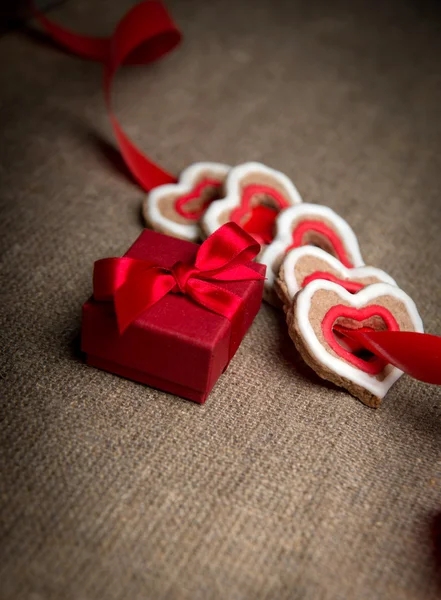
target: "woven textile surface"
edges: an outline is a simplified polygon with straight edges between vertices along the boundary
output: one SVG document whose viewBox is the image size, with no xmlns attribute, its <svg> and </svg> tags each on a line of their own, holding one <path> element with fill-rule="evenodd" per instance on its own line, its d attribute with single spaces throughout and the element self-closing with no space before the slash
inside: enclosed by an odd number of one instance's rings
<svg viewBox="0 0 441 600">
<path fill-rule="evenodd" d="M 101 91 L 101 67 L 54 49 L 38 33 L 15 31 L 0 37 L 0 246 L 1 429 L 0 600 L 203 600 L 207 599 L 252 600 L 432 600 L 441 596 L 441 438 L 441 390 L 402 376 L 377 411 L 366 407 L 345 392 L 321 381 L 300 359 L 288 337 L 282 315 L 264 304 L 231 364 L 203 407 L 85 365 L 79 350 L 80 308 L 91 292 L 92 263 L 99 258 L 121 255 L 140 233 L 142 191 L 129 179 L 115 151 Z M 116 79 L 114 108 L 130 137 L 165 168 L 176 173 L 197 160 L 214 160 L 233 164 L 257 159 L 291 176 L 305 201 L 327 204 L 347 220 L 357 233 L 365 262 L 388 271 L 416 302 L 428 332 L 441 334 L 441 16 L 435 2 L 285 1 L 170 0 L 167 5 L 184 35 L 184 44 L 154 66 L 124 68 Z M 55 20 L 84 33 L 107 35 L 131 4 L 121 0 L 72 0 L 50 12 Z"/>
</svg>

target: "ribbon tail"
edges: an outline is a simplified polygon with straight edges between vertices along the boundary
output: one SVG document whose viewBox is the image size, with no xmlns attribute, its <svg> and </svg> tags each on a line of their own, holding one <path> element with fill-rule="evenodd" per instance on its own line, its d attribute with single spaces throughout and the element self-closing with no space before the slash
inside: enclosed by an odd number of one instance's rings
<svg viewBox="0 0 441 600">
<path fill-rule="evenodd" d="M 414 378 L 427 383 L 441 385 L 441 337 L 428 334 L 415 332 L 393 331 L 362 332 L 342 328 L 338 330 L 351 339 L 357 342 L 377 356 L 398 368 Z"/>
<path fill-rule="evenodd" d="M 209 279 L 221 282 L 222 281 L 226 282 L 231 281 L 242 281 L 261 280 L 265 279 L 264 275 L 260 273 L 254 269 L 250 266 L 244 265 L 239 266 L 224 270 L 216 274 L 209 277 Z M 202 280 L 204 277 L 204 272 L 199 276 Z"/>
<path fill-rule="evenodd" d="M 173 276 L 167 273 L 162 269 L 154 267 L 146 270 L 135 277 L 131 278 L 123 285 L 117 289 L 114 295 L 114 302 L 119 333 L 123 334 L 127 327 L 133 323 L 137 318 L 160 300 L 174 288 L 176 284 Z"/>
</svg>

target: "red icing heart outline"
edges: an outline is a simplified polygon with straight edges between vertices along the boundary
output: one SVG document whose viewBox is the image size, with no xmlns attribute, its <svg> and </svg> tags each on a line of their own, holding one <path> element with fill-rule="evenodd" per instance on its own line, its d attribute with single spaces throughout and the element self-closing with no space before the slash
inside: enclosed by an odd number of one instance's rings
<svg viewBox="0 0 441 600">
<path fill-rule="evenodd" d="M 379 374 L 383 369 L 387 363 L 379 357 L 375 357 L 368 362 L 356 356 L 341 346 L 336 337 L 335 330 L 339 334 L 344 333 L 345 327 L 336 325 L 337 318 L 346 318 L 361 322 L 373 317 L 377 316 L 381 317 L 386 325 L 388 331 L 400 331 L 399 326 L 395 318 L 388 309 L 379 305 L 373 305 L 367 306 L 361 309 L 342 305 L 337 305 L 330 308 L 324 317 L 321 326 L 325 340 L 338 356 L 347 361 L 366 373 L 373 375 Z M 372 331 L 373 329 L 369 327 L 361 327 L 361 331 Z M 362 349 L 359 347 L 351 347 L 353 351 Z"/>
<path fill-rule="evenodd" d="M 255 184 L 251 184 L 244 187 L 241 195 L 240 206 L 234 209 L 231 214 L 230 220 L 237 223 L 246 231 L 252 235 L 259 243 L 268 244 L 274 239 L 274 223 L 279 212 L 291 205 L 280 192 L 269 186 Z M 256 194 L 264 194 L 271 197 L 278 206 L 278 209 L 259 204 L 256 206 L 251 206 L 251 201 Z M 246 217 L 249 217 L 245 222 Z"/>
<path fill-rule="evenodd" d="M 307 245 L 303 243 L 304 236 L 311 231 L 314 231 L 327 238 L 334 249 L 337 257 L 344 266 L 348 268 L 355 267 L 350 261 L 342 241 L 338 234 L 324 223 L 314 220 L 305 220 L 300 223 L 293 229 L 292 234 L 293 243 L 286 249 L 286 253 L 291 249 Z"/>
<path fill-rule="evenodd" d="M 199 221 L 205 211 L 212 202 L 221 198 L 222 182 L 216 179 L 207 178 L 198 183 L 190 192 L 178 198 L 175 203 L 175 211 L 181 216 L 191 221 Z M 189 202 L 200 197 L 203 192 L 207 187 L 213 187 L 217 188 L 217 192 L 213 196 L 213 197 L 204 202 L 200 208 L 192 211 L 186 211 L 183 207 Z"/>
<path fill-rule="evenodd" d="M 341 286 L 349 292 L 353 294 L 356 293 L 365 287 L 365 285 L 361 283 L 353 281 L 349 279 L 341 279 L 337 277 L 331 273 L 324 271 L 317 271 L 305 277 L 302 283 L 301 287 L 305 287 L 310 282 L 318 279 L 323 280 L 327 280 L 335 283 Z"/>
</svg>

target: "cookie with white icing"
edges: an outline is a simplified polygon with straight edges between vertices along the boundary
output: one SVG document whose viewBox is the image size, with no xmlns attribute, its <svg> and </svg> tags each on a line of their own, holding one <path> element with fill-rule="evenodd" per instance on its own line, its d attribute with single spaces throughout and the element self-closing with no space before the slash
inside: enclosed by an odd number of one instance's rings
<svg viewBox="0 0 441 600">
<path fill-rule="evenodd" d="M 209 236 L 222 225 L 230 221 L 237 223 L 256 239 L 263 247 L 272 241 L 274 234 L 274 222 L 280 211 L 302 202 L 301 196 L 292 182 L 285 174 L 257 162 L 248 162 L 235 167 L 229 171 L 225 185 L 225 196 L 211 204 L 201 220 L 201 227 L 205 236 Z"/>
<path fill-rule="evenodd" d="M 185 240 L 196 241 L 200 239 L 200 233 L 199 222 L 210 203 L 224 195 L 224 183 L 230 167 L 224 164 L 212 162 L 199 162 L 190 166 L 181 173 L 178 183 L 159 186 L 153 189 L 146 197 L 143 204 L 143 215 L 148 226 L 162 233 Z"/>
<path fill-rule="evenodd" d="M 271 303 L 275 303 L 276 294 L 273 290 L 274 283 L 285 255 L 290 249 L 308 245 L 316 246 L 335 257 L 347 268 L 360 267 L 364 265 L 356 235 L 346 221 L 327 206 L 303 203 L 283 211 L 276 219 L 276 234 L 273 242 L 266 247 L 258 260 L 267 266 L 264 294 L 264 299 Z"/>
<path fill-rule="evenodd" d="M 368 285 L 376 283 L 386 283 L 396 286 L 395 280 L 381 269 L 369 266 L 347 268 L 335 257 L 320 248 L 313 246 L 303 246 L 289 251 L 285 256 L 274 284 L 274 288 L 286 310 L 290 306 L 295 295 L 304 287 L 313 280 L 322 279 L 335 282 L 343 287 L 350 293 L 356 293 Z"/>
<path fill-rule="evenodd" d="M 423 332 L 423 325 L 414 302 L 407 294 L 398 287 L 383 283 L 371 284 L 353 295 L 335 282 L 316 280 L 309 283 L 296 295 L 292 304 L 287 313 L 287 319 L 289 334 L 303 358 L 319 376 L 345 389 L 370 407 L 378 407 L 389 389 L 402 374 L 401 370 L 369 353 L 343 334 L 344 329 L 361 329 L 365 331 L 402 331 Z"/>
</svg>

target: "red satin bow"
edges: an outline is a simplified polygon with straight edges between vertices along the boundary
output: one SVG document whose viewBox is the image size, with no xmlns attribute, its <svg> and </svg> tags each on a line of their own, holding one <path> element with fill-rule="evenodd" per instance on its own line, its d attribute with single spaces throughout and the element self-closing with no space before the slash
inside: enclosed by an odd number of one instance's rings
<svg viewBox="0 0 441 600">
<path fill-rule="evenodd" d="M 235 223 L 228 223 L 219 229 L 200 246 L 194 264 L 177 263 L 170 268 L 160 267 L 149 261 L 129 258 L 109 258 L 96 261 L 94 267 L 94 298 L 99 301 L 108 301 L 113 299 L 117 318 L 118 327 L 121 334 L 138 317 L 169 293 L 177 293 L 184 294 L 203 307 L 232 321 L 232 334 L 230 340 L 230 358 L 234 355 L 242 337 L 242 324 L 244 313 L 244 304 L 241 298 L 226 288 L 216 285 L 217 281 L 230 281 L 259 280 L 265 278 L 245 264 L 251 261 L 260 251 L 260 245 Z"/>
</svg>

